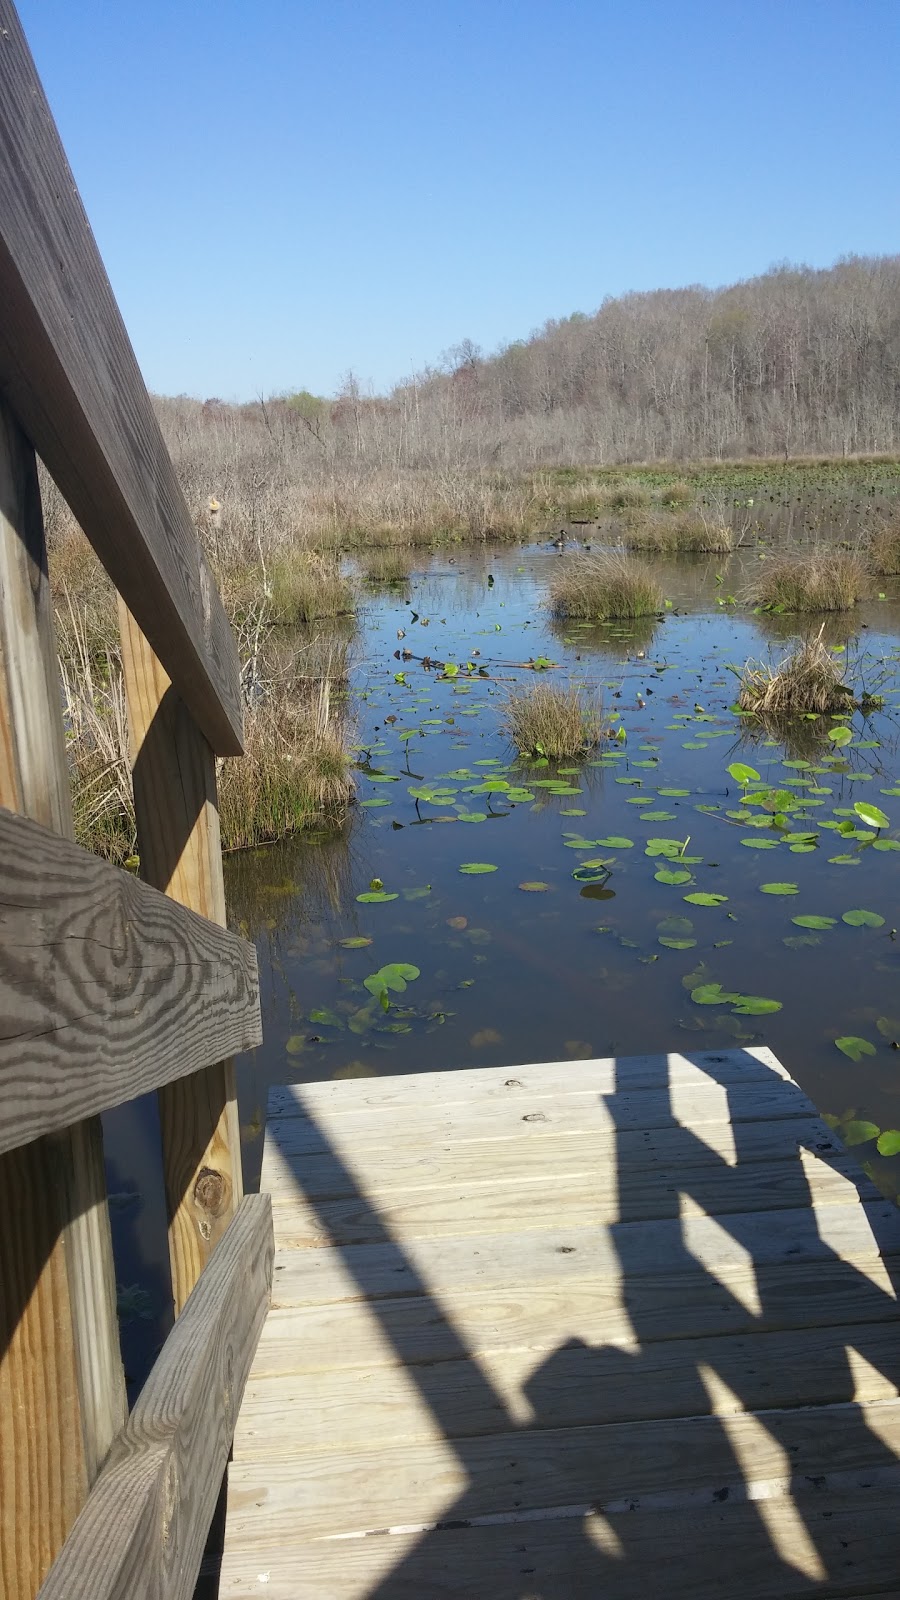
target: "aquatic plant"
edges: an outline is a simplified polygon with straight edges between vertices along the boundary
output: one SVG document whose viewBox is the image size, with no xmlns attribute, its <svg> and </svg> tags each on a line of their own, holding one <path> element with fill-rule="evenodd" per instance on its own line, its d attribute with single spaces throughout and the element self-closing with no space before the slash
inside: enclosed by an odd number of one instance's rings
<svg viewBox="0 0 900 1600">
<path fill-rule="evenodd" d="M 508 695 L 503 712 L 503 729 L 519 751 L 555 759 L 576 756 L 596 746 L 602 738 L 603 730 L 600 699 L 573 685 L 562 686 L 541 681 L 513 691 Z"/>
<path fill-rule="evenodd" d="M 741 709 L 763 718 L 775 718 L 797 714 L 825 715 L 850 709 L 854 703 L 853 691 L 844 682 L 839 659 L 826 647 L 820 630 L 815 636 L 806 640 L 776 664 L 748 661 L 743 669 L 738 700 Z"/>
<path fill-rule="evenodd" d="M 410 562 L 408 550 L 396 545 L 386 545 L 367 550 L 362 557 L 362 571 L 367 581 L 376 584 L 399 585 L 408 582 L 410 574 Z"/>
<path fill-rule="evenodd" d="M 734 536 L 731 529 L 721 519 L 693 513 L 669 515 L 658 514 L 642 520 L 630 520 L 623 529 L 623 539 L 630 548 L 669 554 L 690 553 L 705 553 L 728 554 L 734 547 Z"/>
<path fill-rule="evenodd" d="M 851 609 L 859 600 L 866 587 L 866 565 L 861 555 L 853 551 L 816 549 L 808 552 L 779 555 L 768 559 L 762 566 L 750 590 L 750 597 L 757 605 L 789 612 L 831 612 Z"/>
<path fill-rule="evenodd" d="M 660 489 L 658 497 L 660 504 L 666 507 L 682 507 L 690 504 L 694 497 L 694 491 L 688 483 L 683 480 L 675 480 L 666 484 Z"/>
<path fill-rule="evenodd" d="M 625 552 L 613 551 L 594 556 L 584 555 L 564 564 L 551 583 L 549 599 L 550 608 L 555 617 L 565 619 L 612 619 L 641 617 L 661 611 L 664 603 L 663 591 L 651 568 Z"/>
<path fill-rule="evenodd" d="M 868 548 L 868 557 L 871 570 L 878 575 L 888 576 L 900 574 L 900 514 L 895 514 L 892 518 L 883 520 L 870 537 Z"/>
</svg>

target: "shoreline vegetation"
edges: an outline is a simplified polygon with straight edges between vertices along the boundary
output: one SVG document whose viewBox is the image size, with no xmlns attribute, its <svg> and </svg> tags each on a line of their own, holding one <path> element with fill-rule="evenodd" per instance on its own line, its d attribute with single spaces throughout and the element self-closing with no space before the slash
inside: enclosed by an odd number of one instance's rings
<svg viewBox="0 0 900 1600">
<path fill-rule="evenodd" d="M 900 569 L 900 457 L 884 454 L 582 465 L 486 467 L 457 449 L 452 459 L 391 467 L 386 459 L 391 426 L 378 444 L 378 405 L 357 395 L 330 407 L 310 396 L 235 407 L 184 400 L 158 400 L 160 420 L 200 536 L 235 629 L 242 668 L 247 757 L 219 767 L 223 848 L 233 850 L 278 839 L 298 830 L 340 828 L 353 802 L 352 711 L 347 684 L 356 610 L 373 594 L 403 591 L 417 548 L 498 540 L 560 539 L 560 532 L 582 521 L 582 543 L 594 542 L 594 554 L 570 554 L 555 580 L 550 609 L 565 617 L 638 617 L 663 610 L 664 596 L 648 557 L 726 555 L 743 545 L 764 545 L 779 507 L 789 506 L 793 540 L 771 552 L 744 604 L 810 613 L 850 606 Z M 136 845 L 114 591 L 53 484 L 42 475 L 77 833 L 83 843 L 118 862 L 131 861 Z"/>
</svg>

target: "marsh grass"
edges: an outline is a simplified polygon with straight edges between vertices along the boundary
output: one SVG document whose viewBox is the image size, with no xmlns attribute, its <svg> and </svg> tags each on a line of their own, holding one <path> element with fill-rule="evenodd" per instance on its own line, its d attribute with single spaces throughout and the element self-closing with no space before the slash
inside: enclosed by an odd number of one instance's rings
<svg viewBox="0 0 900 1600">
<path fill-rule="evenodd" d="M 222 763 L 219 778 L 219 800 L 223 848 L 232 851 L 284 837 L 310 827 L 336 828 L 343 821 L 352 795 L 349 747 L 344 717 L 333 709 L 331 687 L 327 679 L 304 686 L 294 683 L 290 690 L 272 691 L 245 717 L 245 752 L 242 758 Z"/>
<path fill-rule="evenodd" d="M 727 554 L 733 550 L 735 542 L 733 532 L 720 518 L 691 513 L 670 513 L 630 519 L 623 526 L 622 537 L 630 548 L 646 550 L 662 554 L 680 554 L 703 553 Z"/>
<path fill-rule="evenodd" d="M 761 607 L 788 612 L 831 612 L 853 609 L 865 590 L 867 574 L 865 562 L 860 554 L 854 551 L 816 549 L 812 551 L 779 555 L 769 558 L 761 568 L 748 597 Z"/>
<path fill-rule="evenodd" d="M 657 494 L 660 505 L 668 509 L 685 507 L 694 500 L 694 491 L 688 483 L 682 480 L 676 480 L 662 486 Z"/>
<path fill-rule="evenodd" d="M 647 485 L 636 479 L 626 480 L 609 487 L 606 494 L 606 503 L 610 510 L 620 512 L 644 509 L 649 505 L 651 498 L 651 490 Z"/>
<path fill-rule="evenodd" d="M 776 719 L 803 714 L 825 715 L 845 711 L 854 704 L 853 691 L 845 684 L 839 661 L 825 643 L 821 628 L 815 636 L 804 641 L 776 664 L 748 661 L 742 671 L 738 702 L 741 709 L 763 719 Z"/>
<path fill-rule="evenodd" d="M 663 591 L 651 568 L 637 558 L 619 550 L 595 555 L 583 555 L 563 564 L 550 585 L 549 604 L 553 616 L 565 620 L 625 619 L 642 617 L 661 611 L 664 603 Z"/>
<path fill-rule="evenodd" d="M 366 581 L 372 584 L 382 584 L 396 586 L 408 583 L 410 575 L 411 562 L 408 549 L 392 545 L 372 549 L 364 553 L 361 561 L 362 571 Z"/>
<path fill-rule="evenodd" d="M 894 576 L 900 574 L 900 514 L 896 514 L 891 518 L 885 519 L 875 530 L 870 539 L 868 549 L 869 564 L 872 571 L 878 576 Z"/>
<path fill-rule="evenodd" d="M 503 727 L 511 741 L 521 753 L 545 756 L 552 759 L 577 756 L 596 746 L 604 735 L 600 699 L 571 684 L 563 686 L 541 681 L 510 693 L 503 708 Z"/>
</svg>

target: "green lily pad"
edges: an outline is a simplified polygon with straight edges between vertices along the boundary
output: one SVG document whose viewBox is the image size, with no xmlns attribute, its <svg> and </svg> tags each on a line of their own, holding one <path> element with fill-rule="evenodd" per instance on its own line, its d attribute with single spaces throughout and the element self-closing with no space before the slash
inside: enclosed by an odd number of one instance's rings
<svg viewBox="0 0 900 1600">
<path fill-rule="evenodd" d="M 655 872 L 654 876 L 656 881 L 671 885 L 679 885 L 690 881 L 692 876 L 689 871 L 662 867 Z"/>
<path fill-rule="evenodd" d="M 858 927 L 871 927 L 875 928 L 883 926 L 885 919 L 877 913 L 863 909 L 858 909 L 843 913 L 841 920 L 849 926 Z"/>
<path fill-rule="evenodd" d="M 882 1132 L 877 1141 L 877 1150 L 884 1158 L 900 1154 L 900 1130 L 890 1129 Z"/>
<path fill-rule="evenodd" d="M 856 801 L 853 808 L 855 813 L 860 819 L 871 827 L 880 828 L 889 826 L 890 820 L 883 810 L 872 804 L 866 802 Z"/>
<path fill-rule="evenodd" d="M 634 841 L 628 838 L 621 836 L 611 836 L 593 841 L 597 846 L 605 848 L 618 849 L 632 848 Z"/>
<path fill-rule="evenodd" d="M 876 1053 L 875 1046 L 865 1039 L 858 1036 L 848 1036 L 840 1036 L 834 1040 L 836 1047 L 851 1060 L 858 1061 L 864 1056 L 871 1056 Z"/>
<path fill-rule="evenodd" d="M 486 863 L 474 862 L 461 864 L 458 869 L 460 873 L 467 875 L 478 875 L 492 873 L 498 870 L 497 865 Z"/>
<path fill-rule="evenodd" d="M 718 906 L 727 901 L 728 897 L 722 894 L 699 891 L 682 896 L 684 900 L 690 904 L 711 907 Z"/>
<path fill-rule="evenodd" d="M 868 1121 L 854 1119 L 840 1125 L 838 1130 L 844 1143 L 851 1147 L 867 1142 L 878 1137 L 880 1133 L 878 1125 Z"/>
<path fill-rule="evenodd" d="M 801 914 L 791 918 L 792 923 L 803 928 L 819 930 L 829 929 L 836 926 L 836 918 L 815 914 Z"/>
<path fill-rule="evenodd" d="M 778 896 L 790 896 L 799 893 L 799 885 L 788 882 L 772 882 L 760 885 L 761 892 L 769 895 Z"/>
<path fill-rule="evenodd" d="M 526 881 L 519 884 L 518 886 L 521 891 L 533 893 L 546 892 L 550 890 L 551 884 L 541 881 Z"/>
<path fill-rule="evenodd" d="M 363 936 L 350 936 L 340 940 L 339 943 L 343 948 L 350 949 L 355 949 L 369 946 L 374 942 L 371 938 Z"/>
</svg>

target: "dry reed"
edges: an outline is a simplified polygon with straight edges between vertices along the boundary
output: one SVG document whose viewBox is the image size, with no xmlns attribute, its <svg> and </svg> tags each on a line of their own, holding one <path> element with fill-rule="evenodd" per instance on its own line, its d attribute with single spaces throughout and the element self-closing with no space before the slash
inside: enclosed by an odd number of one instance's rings
<svg viewBox="0 0 900 1600">
<path fill-rule="evenodd" d="M 792 612 L 821 612 L 849 610 L 857 603 L 865 589 L 866 569 L 862 556 L 852 551 L 816 549 L 807 553 L 777 555 L 766 560 L 750 592 L 750 598 L 761 607 Z"/>
<path fill-rule="evenodd" d="M 663 592 L 651 568 L 639 560 L 623 552 L 613 551 L 596 555 L 581 555 L 563 564 L 550 585 L 549 604 L 553 615 L 562 619 L 625 619 L 645 616 L 662 610 L 664 602 Z"/>
<path fill-rule="evenodd" d="M 528 687 L 510 692 L 503 713 L 503 728 L 519 752 L 544 756 L 554 759 L 577 756 L 597 746 L 603 735 L 600 700 L 573 685 L 561 686 L 546 682 L 538 682 Z"/>
</svg>

